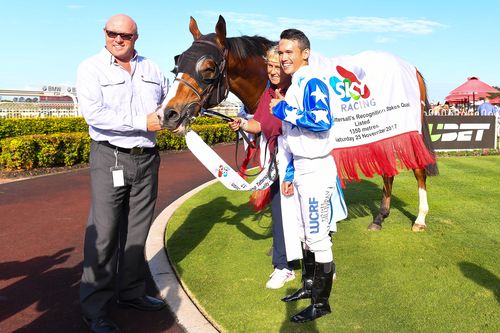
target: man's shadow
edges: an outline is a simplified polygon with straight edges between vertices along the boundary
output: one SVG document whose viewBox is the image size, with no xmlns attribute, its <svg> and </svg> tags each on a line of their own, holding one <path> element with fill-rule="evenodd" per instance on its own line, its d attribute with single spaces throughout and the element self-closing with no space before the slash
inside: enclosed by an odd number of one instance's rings
<svg viewBox="0 0 500 333">
<path fill-rule="evenodd" d="M 27 325 L 14 331 L 17 332 L 79 332 L 81 328 L 78 307 L 78 285 L 81 275 L 82 267 L 81 263 L 71 267 L 62 267 L 69 257 L 74 248 L 67 248 L 50 255 L 37 257 L 24 261 L 5 262 L 0 264 L 0 280 L 7 280 L 17 278 L 16 282 L 0 290 L 0 322 L 4 322 L 17 313 L 25 310 L 34 304 L 41 315 Z"/>
<path fill-rule="evenodd" d="M 460 262 L 458 265 L 464 276 L 469 279 L 473 281 L 480 286 L 489 290 L 494 294 L 497 303 L 500 303 L 500 280 L 496 275 L 489 271 L 473 263 L 467 262 Z"/>
<path fill-rule="evenodd" d="M 66 248 L 51 255 L 41 256 L 24 261 L 16 261 L 0 263 L 0 281 L 17 280 L 0 290 L 0 320 L 2 331 L 10 325 L 9 319 L 20 312 L 28 313 L 31 322 L 20 328 L 8 331 L 20 333 L 63 332 L 89 332 L 88 328 L 84 325 L 81 316 L 79 300 L 79 291 L 83 267 L 81 260 L 75 265 L 67 267 L 70 256 L 75 255 L 75 248 Z M 116 304 L 116 300 L 114 297 L 108 304 L 109 316 L 121 327 L 123 332 L 163 332 L 175 324 L 175 319 L 167 308 L 153 313 L 121 308 Z M 154 282 L 149 275 L 146 282 L 146 290 L 149 295 L 159 296 Z M 142 247 L 132 247 L 129 251 L 143 251 Z M 28 309 L 33 306 L 35 310 Z"/>
</svg>

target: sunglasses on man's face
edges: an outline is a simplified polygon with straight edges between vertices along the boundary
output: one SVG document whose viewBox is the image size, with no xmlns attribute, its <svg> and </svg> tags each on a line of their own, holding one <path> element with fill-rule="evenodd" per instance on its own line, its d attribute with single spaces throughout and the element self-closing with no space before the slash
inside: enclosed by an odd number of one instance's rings
<svg viewBox="0 0 500 333">
<path fill-rule="evenodd" d="M 116 32 L 105 29 L 105 31 L 108 37 L 112 39 L 113 39 L 119 36 L 124 40 L 131 40 L 135 35 L 136 34 L 120 33 Z"/>
</svg>

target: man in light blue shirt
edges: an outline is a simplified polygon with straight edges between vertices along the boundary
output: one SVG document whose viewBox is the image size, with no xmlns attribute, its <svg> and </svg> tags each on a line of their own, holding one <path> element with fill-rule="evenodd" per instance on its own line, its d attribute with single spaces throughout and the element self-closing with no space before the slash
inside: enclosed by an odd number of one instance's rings
<svg viewBox="0 0 500 333">
<path fill-rule="evenodd" d="M 85 234 L 83 271 L 80 289 L 80 302 L 84 321 L 92 332 L 120 332 L 120 328 L 107 317 L 106 305 L 113 298 L 115 289 L 119 305 L 146 311 L 159 310 L 166 306 L 164 301 L 146 295 L 145 286 L 147 267 L 143 252 L 147 235 L 152 221 L 157 194 L 160 158 L 156 146 L 156 131 L 160 130 L 160 122 L 155 110 L 167 95 L 168 83 L 158 66 L 150 60 L 139 55 L 134 47 L 139 35 L 136 23 L 128 16 L 121 14 L 110 17 L 104 28 L 105 46 L 98 54 L 81 62 L 77 74 L 77 87 L 79 107 L 88 125 L 91 139 L 90 163 L 91 183 L 91 207 Z"/>
<path fill-rule="evenodd" d="M 485 99 L 485 101 L 478 107 L 478 111 L 481 116 L 495 115 L 497 111 L 496 107 L 490 103 L 489 104 L 489 99 Z"/>
</svg>

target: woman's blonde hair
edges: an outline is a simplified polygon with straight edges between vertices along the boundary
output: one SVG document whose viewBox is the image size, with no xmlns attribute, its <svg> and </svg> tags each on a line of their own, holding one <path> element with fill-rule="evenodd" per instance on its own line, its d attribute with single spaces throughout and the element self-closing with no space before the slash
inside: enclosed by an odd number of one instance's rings
<svg viewBox="0 0 500 333">
<path fill-rule="evenodd" d="M 278 49 L 278 45 L 275 45 L 268 49 L 268 50 L 265 58 L 266 62 L 274 62 L 279 63 L 279 56 Z"/>
</svg>

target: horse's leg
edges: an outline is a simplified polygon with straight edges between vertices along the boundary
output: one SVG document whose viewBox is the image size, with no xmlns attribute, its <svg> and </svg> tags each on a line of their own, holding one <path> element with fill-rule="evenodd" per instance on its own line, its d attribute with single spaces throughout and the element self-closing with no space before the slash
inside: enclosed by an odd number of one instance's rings
<svg viewBox="0 0 500 333">
<path fill-rule="evenodd" d="M 412 227 L 412 231 L 423 231 L 426 229 L 425 218 L 429 210 L 427 198 L 426 183 L 426 174 L 425 169 L 414 169 L 413 171 L 418 183 L 419 203 L 419 212 L 416 220 Z"/>
<path fill-rule="evenodd" d="M 382 176 L 384 182 L 383 191 L 383 195 L 380 206 L 380 210 L 378 214 L 373 221 L 368 227 L 369 230 L 379 230 L 382 228 L 382 224 L 385 218 L 389 215 L 390 211 L 390 205 L 394 176 Z"/>
</svg>

